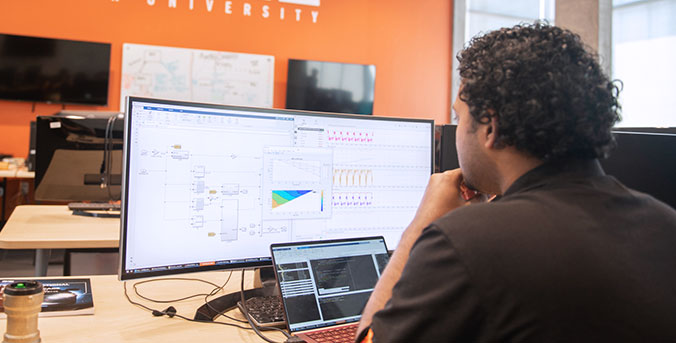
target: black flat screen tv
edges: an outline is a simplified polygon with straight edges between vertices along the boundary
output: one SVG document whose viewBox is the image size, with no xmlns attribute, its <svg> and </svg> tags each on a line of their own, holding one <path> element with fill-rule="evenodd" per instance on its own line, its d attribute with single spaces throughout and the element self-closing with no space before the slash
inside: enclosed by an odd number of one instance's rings
<svg viewBox="0 0 676 343">
<path fill-rule="evenodd" d="M 107 105 L 109 78 L 111 44 L 101 43 L 4 34 L 0 34 L 0 99 L 67 104 Z"/>
<path fill-rule="evenodd" d="M 286 100 L 286 109 L 292 109 L 341 113 L 364 114 L 372 115 L 373 109 L 375 80 L 376 70 L 375 65 L 366 65 L 293 59 L 289 59 L 288 66 L 288 74 Z"/>
</svg>

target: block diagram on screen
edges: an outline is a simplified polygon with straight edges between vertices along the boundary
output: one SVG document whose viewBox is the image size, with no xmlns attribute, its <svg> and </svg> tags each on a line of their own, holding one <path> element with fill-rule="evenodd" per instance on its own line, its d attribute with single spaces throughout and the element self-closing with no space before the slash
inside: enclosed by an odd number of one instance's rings
<svg viewBox="0 0 676 343">
<path fill-rule="evenodd" d="M 199 134 L 185 135 L 185 126 L 201 120 L 199 116 L 186 116 L 187 120 L 174 130 L 165 130 L 165 135 L 158 135 L 155 127 L 149 126 L 134 135 L 140 157 L 131 169 L 136 170 L 135 187 L 144 197 L 144 201 L 138 203 L 138 208 L 154 212 L 159 221 L 153 224 L 164 230 L 183 230 L 187 239 L 208 239 L 223 242 L 240 242 L 281 235 L 290 230 L 291 225 L 285 220 L 272 220 L 263 222 L 261 207 L 263 196 L 262 188 L 264 148 L 271 144 L 290 144 L 291 137 L 283 123 L 276 123 L 272 120 L 260 119 L 270 123 L 270 129 L 265 135 L 259 131 L 257 136 L 252 135 L 244 119 L 220 118 L 207 129 L 202 129 Z M 290 182 L 282 177 L 279 181 L 283 184 Z M 211 122 L 215 118 L 204 118 Z"/>
<path fill-rule="evenodd" d="M 293 147 L 268 147 L 264 150 L 263 209 L 263 218 L 268 219 L 300 219 L 327 218 L 331 216 L 332 177 L 333 149 Z"/>
<path fill-rule="evenodd" d="M 246 234 L 251 228 L 251 223 L 259 233 L 260 217 L 256 218 L 255 212 L 256 205 L 260 200 L 260 188 L 257 181 L 261 174 L 260 157 L 235 155 L 201 155 L 193 153 L 181 144 L 173 144 L 168 147 L 166 152 L 152 155 L 163 168 L 155 170 L 152 174 L 165 182 L 162 197 L 164 220 L 171 222 L 187 222 L 190 229 L 207 229 L 209 237 L 217 236 L 223 241 L 237 241 L 239 233 Z M 250 217 L 245 215 L 240 218 L 240 213 L 245 213 L 248 208 L 252 212 Z"/>
</svg>

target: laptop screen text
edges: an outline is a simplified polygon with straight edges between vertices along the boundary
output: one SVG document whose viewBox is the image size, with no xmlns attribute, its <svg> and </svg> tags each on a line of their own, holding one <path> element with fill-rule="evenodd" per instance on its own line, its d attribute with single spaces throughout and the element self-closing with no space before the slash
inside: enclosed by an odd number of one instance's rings
<svg viewBox="0 0 676 343">
<path fill-rule="evenodd" d="M 291 332 L 357 321 L 360 319 L 362 311 L 388 259 L 387 251 L 382 238 L 365 240 L 325 243 L 311 243 L 291 246 L 273 247 L 272 251 L 274 256 L 276 270 L 289 325 Z"/>
</svg>

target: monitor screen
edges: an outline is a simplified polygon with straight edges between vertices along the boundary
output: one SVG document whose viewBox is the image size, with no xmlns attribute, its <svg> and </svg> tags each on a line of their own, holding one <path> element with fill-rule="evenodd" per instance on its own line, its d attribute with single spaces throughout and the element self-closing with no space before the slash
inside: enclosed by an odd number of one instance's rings
<svg viewBox="0 0 676 343">
<path fill-rule="evenodd" d="M 375 76 L 375 65 L 366 65 L 316 61 L 289 59 L 286 101 L 286 108 L 304 110 L 328 112 L 363 114 L 372 114 L 374 98 Z"/>
<path fill-rule="evenodd" d="M 649 194 L 676 209 L 676 177 L 676 133 L 669 133 L 669 129 L 660 129 L 652 130 L 645 128 L 634 131 L 614 131 L 617 142 L 617 146 L 607 159 L 600 161 L 606 173 L 615 177 L 627 187 Z"/>
<path fill-rule="evenodd" d="M 72 116 L 40 116 L 36 117 L 35 176 L 35 199 L 45 201 L 99 201 L 120 200 L 120 191 L 122 162 L 123 120 L 119 117 L 110 125 L 109 139 L 106 141 L 106 131 L 109 119 L 70 115 Z M 102 188 L 102 176 L 109 169 L 103 168 L 109 159 L 104 159 L 105 146 L 107 142 L 110 149 L 110 179 L 109 187 Z"/>
<path fill-rule="evenodd" d="M 65 103 L 96 105 L 107 105 L 108 93 L 111 44 L 69 40 L 0 34 L 0 99 L 16 100 L 36 102 Z"/>
<path fill-rule="evenodd" d="M 256 267 L 271 264 L 269 245 L 273 243 L 383 235 L 389 248 L 396 248 L 403 231 L 413 218 L 433 169 L 433 120 L 360 116 L 235 107 L 148 99 L 130 97 L 127 105 L 122 200 L 121 279 L 215 269 Z"/>
</svg>

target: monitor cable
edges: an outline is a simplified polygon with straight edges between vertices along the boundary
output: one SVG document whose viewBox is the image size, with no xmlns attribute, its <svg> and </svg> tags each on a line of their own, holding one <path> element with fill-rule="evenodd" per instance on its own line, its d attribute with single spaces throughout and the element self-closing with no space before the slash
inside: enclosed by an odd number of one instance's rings
<svg viewBox="0 0 676 343">
<path fill-rule="evenodd" d="M 170 319 L 176 317 L 187 321 L 201 323 L 216 324 L 234 327 L 245 330 L 251 330 L 251 327 L 246 327 L 231 323 L 211 321 L 205 321 L 192 319 L 178 314 L 176 308 L 172 306 L 167 307 L 165 310 L 157 310 L 140 303 L 132 300 L 129 295 L 126 286 L 127 282 L 123 282 L 124 294 L 128 302 L 138 307 L 142 308 L 151 312 L 153 316 L 159 317 L 167 315 Z M 190 279 L 174 278 L 176 279 L 198 281 L 208 283 L 214 285 L 213 283 L 204 280 L 196 279 Z M 170 302 L 168 301 L 164 301 L 148 300 L 150 298 L 144 297 L 137 293 L 137 295 L 148 301 L 159 302 Z M 188 299 L 196 296 L 200 296 L 205 294 L 200 294 L 182 298 L 183 299 Z M 152 281 L 161 281 L 167 279 L 161 279 L 157 280 L 149 280 L 140 283 L 144 283 Z M 220 287 L 217 284 L 216 287 Z"/>
<path fill-rule="evenodd" d="M 189 299 L 200 296 L 205 296 L 204 301 L 208 308 L 220 315 L 231 320 L 242 323 L 249 323 L 243 320 L 232 317 L 226 314 L 227 309 L 219 311 L 211 306 L 208 302 L 208 298 L 215 295 L 219 292 L 224 289 L 229 282 L 232 276 L 232 271 L 230 271 L 226 280 L 221 286 L 205 280 L 192 278 L 168 278 L 149 280 L 137 282 L 133 286 L 134 292 L 138 297 L 151 302 L 158 303 L 171 303 Z M 207 294 L 197 294 L 177 299 L 162 300 L 152 299 L 141 294 L 138 289 L 138 286 L 147 283 L 163 281 L 168 281 L 166 280 L 175 281 L 196 281 L 206 283 L 215 287 Z"/>
<path fill-rule="evenodd" d="M 112 151 L 114 147 L 114 143 L 113 136 L 114 126 L 117 119 L 117 115 L 113 115 L 108 118 L 106 126 L 104 140 L 104 146 L 103 159 L 100 171 L 101 175 L 101 188 L 106 188 L 108 193 L 109 198 L 110 202 L 115 200 L 112 194 L 111 188 L 112 184 L 112 179 L 111 181 L 112 173 Z"/>
</svg>

